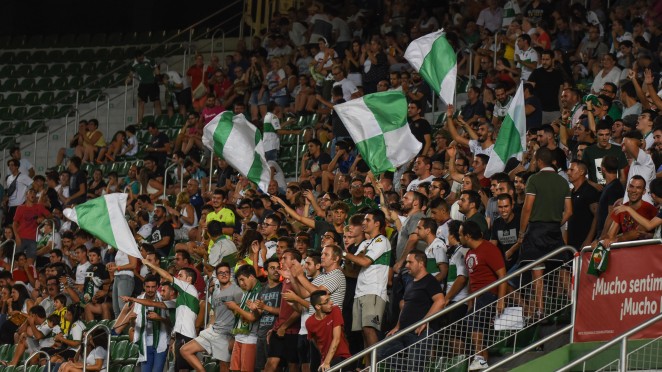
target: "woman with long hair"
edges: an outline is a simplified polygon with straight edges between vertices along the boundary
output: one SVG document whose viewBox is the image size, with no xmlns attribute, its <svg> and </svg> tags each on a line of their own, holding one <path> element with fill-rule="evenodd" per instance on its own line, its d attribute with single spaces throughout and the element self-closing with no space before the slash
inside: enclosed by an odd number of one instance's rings
<svg viewBox="0 0 662 372">
<path fill-rule="evenodd" d="M 190 203 L 190 198 L 187 191 L 183 191 L 178 194 L 176 199 L 175 208 L 166 205 L 166 208 L 175 221 L 177 226 L 175 230 L 175 240 L 183 240 L 188 239 L 190 230 L 197 226 L 198 226 L 198 218 L 194 208 Z"/>
<path fill-rule="evenodd" d="M 30 309 L 34 304 L 34 300 L 30 299 L 30 295 L 26 286 L 22 284 L 14 284 L 11 288 L 10 296 L 6 303 L 8 320 L 4 322 L 0 328 L 0 344 L 10 344 L 15 343 L 14 335 L 18 329 L 23 323 L 27 317 Z"/>
<path fill-rule="evenodd" d="M 104 372 L 107 354 L 108 344 L 108 337 L 104 330 L 100 329 L 96 329 L 87 339 L 88 344 L 87 349 L 88 354 L 82 358 L 82 347 L 78 354 L 78 361 L 72 361 L 63 363 L 58 370 L 61 372 L 76 372 L 83 371 L 84 366 L 83 363 L 85 364 L 85 370 L 93 372 Z"/>
<path fill-rule="evenodd" d="M 259 260 L 259 256 L 262 250 L 266 251 L 266 247 L 264 247 L 264 238 L 257 230 L 251 229 L 247 229 L 241 237 L 241 240 L 237 248 L 237 257 L 238 261 L 234 268 L 234 272 L 240 267 L 244 265 L 252 265 L 255 269 L 259 277 L 261 272 L 258 264 Z"/>
</svg>

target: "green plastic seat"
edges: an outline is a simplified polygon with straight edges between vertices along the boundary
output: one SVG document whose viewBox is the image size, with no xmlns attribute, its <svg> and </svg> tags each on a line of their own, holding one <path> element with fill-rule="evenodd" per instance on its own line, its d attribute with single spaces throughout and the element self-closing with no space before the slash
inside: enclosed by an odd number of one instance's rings
<svg viewBox="0 0 662 372">
<path fill-rule="evenodd" d="M 61 63 L 56 63 L 51 65 L 47 72 L 44 76 L 53 77 L 60 76 L 64 75 L 65 67 L 65 65 Z"/>
<path fill-rule="evenodd" d="M 27 110 L 26 106 L 18 106 L 20 107 L 15 107 L 12 111 L 11 115 L 12 119 L 10 120 L 23 120 L 27 114 Z"/>
<path fill-rule="evenodd" d="M 169 126 L 172 128 L 182 128 L 186 119 L 181 114 L 177 113 L 169 120 Z"/>
<path fill-rule="evenodd" d="M 86 46 L 90 45 L 91 41 L 91 34 L 89 33 L 84 32 L 78 34 L 75 39 L 75 44 L 78 45 Z"/>
<path fill-rule="evenodd" d="M 166 114 L 162 114 L 157 117 L 156 118 L 155 122 L 160 130 L 164 130 L 169 128 L 168 122 L 168 118 Z"/>
<path fill-rule="evenodd" d="M 69 79 L 68 86 L 71 89 L 79 89 L 83 87 L 83 77 L 79 75 L 75 76 L 73 76 Z"/>
<path fill-rule="evenodd" d="M 31 76 L 32 66 L 28 64 L 22 64 L 17 67 L 15 73 L 14 71 L 14 76 L 18 78 L 23 78 Z"/>
<path fill-rule="evenodd" d="M 33 92 L 26 94 L 23 98 L 23 104 L 34 106 L 39 104 L 39 94 L 35 92 Z"/>
<path fill-rule="evenodd" d="M 76 35 L 72 33 L 68 33 L 60 36 L 58 40 L 58 46 L 66 47 L 70 47 L 74 45 L 76 37 Z"/>
<path fill-rule="evenodd" d="M 17 85 L 17 90 L 26 91 L 30 91 L 35 89 L 36 82 L 34 78 L 25 78 Z"/>
<path fill-rule="evenodd" d="M 27 110 L 26 114 L 26 118 L 35 119 L 39 119 L 43 118 L 43 113 L 42 115 L 43 110 L 41 106 L 30 106 Z M 31 133 L 34 131 L 30 130 L 28 131 Z"/>
<path fill-rule="evenodd" d="M 52 89 L 56 90 L 65 90 L 69 89 L 69 80 L 66 76 L 62 76 L 57 78 L 53 81 Z"/>
<path fill-rule="evenodd" d="M 115 45 L 119 45 L 122 43 L 123 39 L 123 34 L 120 32 L 115 32 L 108 34 L 108 35 L 106 39 L 106 44 L 111 46 Z"/>
<path fill-rule="evenodd" d="M 127 352 L 128 344 L 128 340 L 121 340 L 123 341 L 118 341 L 118 342 L 111 346 L 111 359 L 114 360 L 123 359 L 125 356 Z"/>
<path fill-rule="evenodd" d="M 82 67 L 80 63 L 76 62 L 72 62 L 67 65 L 67 66 L 64 72 L 67 75 L 77 76 L 81 74 L 81 69 Z"/>
<path fill-rule="evenodd" d="M 0 104 L 2 106 L 17 106 L 22 105 L 23 100 L 20 93 L 9 93 Z"/>
<path fill-rule="evenodd" d="M 97 57 L 96 55 L 96 51 L 92 49 L 84 49 L 79 51 L 79 53 L 78 57 L 80 61 L 85 62 L 92 62 L 96 61 Z"/>
<path fill-rule="evenodd" d="M 14 77 L 5 80 L 5 81 L 2 85 L 2 90 L 6 92 L 15 91 L 17 90 L 18 84 L 18 79 Z"/>
<path fill-rule="evenodd" d="M 13 63 L 13 60 L 16 54 L 12 51 L 6 50 L 4 52 L 0 54 L 0 64 L 5 64 L 5 65 Z M 0 37 L 0 41 L 2 41 L 3 37 Z"/>
<path fill-rule="evenodd" d="M 30 62 L 31 56 L 32 53 L 28 51 L 20 51 L 14 56 L 13 63 L 18 64 L 25 64 Z"/>
<path fill-rule="evenodd" d="M 98 74 L 98 69 L 97 71 L 96 63 L 92 61 L 88 61 L 90 62 L 82 62 L 81 65 L 81 73 L 85 75 L 94 75 Z"/>
<path fill-rule="evenodd" d="M 9 121 L 10 121 L 13 119 L 11 113 L 11 108 L 9 107 L 0 107 L 0 120 Z"/>
<path fill-rule="evenodd" d="M 4 64 L 0 69 L 0 78 L 7 78 L 12 77 L 15 71 L 15 66 L 10 64 Z"/>
<path fill-rule="evenodd" d="M 30 58 L 30 61 L 34 63 L 44 63 L 49 62 L 48 59 L 47 52 L 43 50 L 38 50 L 33 52 Z"/>
<path fill-rule="evenodd" d="M 55 96 L 54 92 L 50 91 L 48 91 L 40 94 L 38 100 L 38 104 L 45 105 L 49 105 L 53 104 L 55 100 Z"/>
<path fill-rule="evenodd" d="M 55 49 L 48 52 L 48 57 L 49 61 L 56 63 L 69 62 L 64 60 L 63 52 L 59 49 Z"/>
<path fill-rule="evenodd" d="M 146 128 L 149 123 L 151 122 L 155 122 L 155 117 L 152 115 L 144 115 L 142 120 L 141 124 L 143 128 Z"/>
<path fill-rule="evenodd" d="M 53 85 L 53 81 L 52 78 L 48 77 L 41 77 L 36 83 L 34 89 L 36 90 L 43 91 L 52 90 Z"/>
<path fill-rule="evenodd" d="M 46 64 L 41 63 L 43 64 L 38 64 L 32 67 L 32 68 L 28 76 L 38 78 L 45 76 L 48 72 L 50 67 Z"/>
</svg>

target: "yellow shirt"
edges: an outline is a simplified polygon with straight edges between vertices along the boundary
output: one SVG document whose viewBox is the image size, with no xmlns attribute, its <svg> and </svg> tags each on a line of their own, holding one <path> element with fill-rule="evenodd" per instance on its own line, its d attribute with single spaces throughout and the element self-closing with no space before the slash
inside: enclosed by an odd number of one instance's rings
<svg viewBox="0 0 662 372">
<path fill-rule="evenodd" d="M 233 211 L 227 208 L 222 208 L 219 212 L 213 211 L 207 214 L 206 222 L 208 223 L 215 220 L 220 222 L 224 224 L 228 227 L 235 227 L 235 215 Z M 224 236 L 231 239 L 231 236 L 225 235 Z"/>
</svg>

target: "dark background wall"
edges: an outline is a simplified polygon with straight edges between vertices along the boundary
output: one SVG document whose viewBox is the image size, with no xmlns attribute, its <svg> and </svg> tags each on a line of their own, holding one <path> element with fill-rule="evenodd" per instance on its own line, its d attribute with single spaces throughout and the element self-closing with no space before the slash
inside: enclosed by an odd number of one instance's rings
<svg viewBox="0 0 662 372">
<path fill-rule="evenodd" d="M 38 1 L 22 0 L 2 0 L 0 4 L 0 35 L 10 35 L 57 34 L 87 32 L 91 34 L 101 32 L 163 30 L 172 30 L 186 27 L 212 13 L 228 2 L 215 2 L 206 1 L 191 3 L 185 1 L 161 0 L 137 0 L 131 1 L 123 0 L 90 1 L 74 0 Z"/>
</svg>

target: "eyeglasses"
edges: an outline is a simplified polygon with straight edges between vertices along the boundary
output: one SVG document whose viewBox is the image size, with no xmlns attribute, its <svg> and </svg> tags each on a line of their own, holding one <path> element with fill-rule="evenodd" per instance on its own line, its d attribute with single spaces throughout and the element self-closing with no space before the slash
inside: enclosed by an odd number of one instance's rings
<svg viewBox="0 0 662 372">
<path fill-rule="evenodd" d="M 265 222 L 261 223 L 262 226 L 278 226 L 275 224 L 269 224 Z"/>
<path fill-rule="evenodd" d="M 322 237 L 322 239 L 334 239 L 334 236 L 330 234 L 324 234 Z"/>
<path fill-rule="evenodd" d="M 217 276 L 226 276 L 230 275 L 230 271 L 219 271 L 217 274 Z"/>
<path fill-rule="evenodd" d="M 364 185 L 358 184 L 354 184 L 350 186 L 352 187 L 350 188 L 356 189 L 360 188 Z"/>
</svg>

